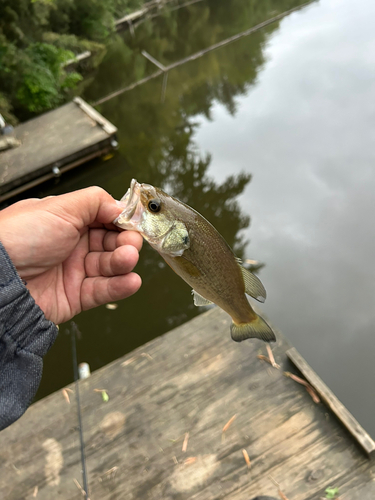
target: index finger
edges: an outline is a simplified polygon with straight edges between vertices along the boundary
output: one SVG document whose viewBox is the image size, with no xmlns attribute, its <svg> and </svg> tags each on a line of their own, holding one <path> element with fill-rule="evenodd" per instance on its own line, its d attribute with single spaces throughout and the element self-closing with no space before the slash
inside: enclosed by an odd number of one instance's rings
<svg viewBox="0 0 375 500">
<path fill-rule="evenodd" d="M 79 230 L 90 225 L 111 225 L 113 221 L 123 210 L 119 207 L 113 197 L 103 189 L 97 186 L 93 186 L 88 188 L 57 196 L 52 199 L 48 198 L 43 200 L 46 210 L 60 217 L 74 225 Z"/>
</svg>

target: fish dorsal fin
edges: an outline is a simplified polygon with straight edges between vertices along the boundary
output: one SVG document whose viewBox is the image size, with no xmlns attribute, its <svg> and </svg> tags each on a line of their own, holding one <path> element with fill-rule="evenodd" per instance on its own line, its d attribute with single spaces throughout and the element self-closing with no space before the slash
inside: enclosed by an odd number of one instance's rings
<svg viewBox="0 0 375 500">
<path fill-rule="evenodd" d="M 194 297 L 193 299 L 194 301 L 194 305 L 197 306 L 206 306 L 214 303 L 206 299 L 195 291 L 196 290 L 192 290 L 192 293 Z"/>
<path fill-rule="evenodd" d="M 258 277 L 246 269 L 244 267 L 240 266 L 244 281 L 245 288 L 245 292 L 252 297 L 260 302 L 264 302 L 266 298 L 266 291 L 263 285 Z"/>
</svg>

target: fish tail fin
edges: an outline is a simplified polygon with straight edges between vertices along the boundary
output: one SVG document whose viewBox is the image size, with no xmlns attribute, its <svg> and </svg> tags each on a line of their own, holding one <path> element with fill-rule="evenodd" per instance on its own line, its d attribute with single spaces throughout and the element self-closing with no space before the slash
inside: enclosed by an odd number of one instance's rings
<svg viewBox="0 0 375 500">
<path fill-rule="evenodd" d="M 275 335 L 272 329 L 262 317 L 256 315 L 255 319 L 248 323 L 237 324 L 233 322 L 231 326 L 231 336 L 234 341 L 239 342 L 251 338 L 257 338 L 267 342 L 277 341 Z"/>
</svg>

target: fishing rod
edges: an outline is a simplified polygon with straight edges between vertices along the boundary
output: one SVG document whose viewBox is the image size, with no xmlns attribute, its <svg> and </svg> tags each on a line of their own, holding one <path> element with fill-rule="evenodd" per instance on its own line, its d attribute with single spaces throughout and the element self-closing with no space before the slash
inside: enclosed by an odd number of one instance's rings
<svg viewBox="0 0 375 500">
<path fill-rule="evenodd" d="M 83 435 L 82 420 L 80 399 L 79 388 L 79 379 L 77 359 L 76 344 L 76 335 L 80 334 L 78 327 L 74 321 L 71 321 L 71 330 L 72 352 L 75 387 L 76 399 L 77 407 L 78 425 L 80 440 L 81 461 L 82 467 L 82 471 L 83 487 L 85 498 L 85 500 L 90 500 L 88 494 L 88 487 L 87 472 L 85 452 L 85 448 Z"/>
</svg>

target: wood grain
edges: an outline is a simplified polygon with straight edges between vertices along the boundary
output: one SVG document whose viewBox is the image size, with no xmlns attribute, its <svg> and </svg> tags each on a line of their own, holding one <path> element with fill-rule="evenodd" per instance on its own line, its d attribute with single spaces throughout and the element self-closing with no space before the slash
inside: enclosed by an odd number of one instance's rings
<svg viewBox="0 0 375 500">
<path fill-rule="evenodd" d="M 333 412 L 354 438 L 369 456 L 373 456 L 375 452 L 375 443 L 371 437 L 363 428 L 354 417 L 329 388 L 308 364 L 295 348 L 291 348 L 286 353 L 288 357 L 303 375 L 310 384 L 318 393 L 328 407 Z"/>
<path fill-rule="evenodd" d="M 371 464 L 345 430 L 323 405 L 315 405 L 303 387 L 283 375 L 283 371 L 291 368 L 285 352 L 290 348 L 280 333 L 273 352 L 281 370 L 274 369 L 256 357 L 267 352 L 262 341 L 249 341 L 239 344 L 231 341 L 229 331 L 229 316 L 215 308 L 99 370 L 79 383 L 91 500 L 157 500 L 210 500 L 214 499 L 249 500 L 256 496 L 269 495 L 278 498 L 278 490 L 270 476 L 280 485 L 280 490 L 291 500 L 319 499 L 329 485 L 339 487 L 342 500 L 356 499 L 369 500 L 375 498 L 375 484 L 372 479 Z M 33 405 L 20 420 L 1 433 L 0 462 L 0 498 L 10 500 L 32 499 L 37 486 L 37 500 L 80 500 L 82 496 L 73 479 L 82 485 L 77 420 L 74 394 L 70 394 L 70 405 L 60 391 Z M 103 401 L 96 388 L 105 388 L 110 396 L 108 403 Z M 246 450 L 252 467 L 247 466 L 242 450 Z M 187 432 L 189 436 L 186 453 L 182 450 Z M 236 415 L 224 434 L 222 428 Z"/>
</svg>

